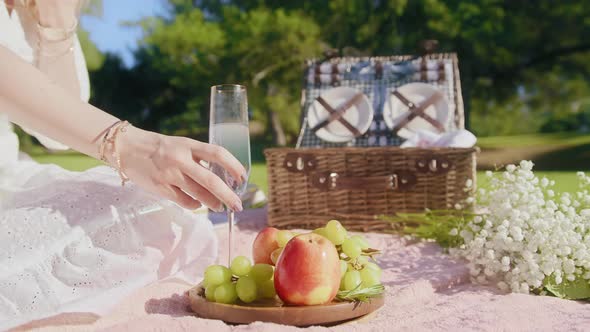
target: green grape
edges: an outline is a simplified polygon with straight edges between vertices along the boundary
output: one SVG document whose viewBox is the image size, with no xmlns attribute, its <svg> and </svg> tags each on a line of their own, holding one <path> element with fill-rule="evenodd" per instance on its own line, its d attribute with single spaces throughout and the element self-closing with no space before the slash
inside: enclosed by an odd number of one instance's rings
<svg viewBox="0 0 590 332">
<path fill-rule="evenodd" d="M 257 284 L 261 284 L 263 282 L 271 279 L 274 273 L 274 270 L 272 265 L 266 264 L 255 264 L 252 268 L 251 272 L 249 274 L 250 277 L 255 280 Z"/>
<path fill-rule="evenodd" d="M 251 262 L 247 257 L 243 256 L 236 256 L 232 261 L 230 266 L 232 274 L 239 276 L 244 276 L 248 274 L 252 268 L 252 264 Z"/>
<path fill-rule="evenodd" d="M 275 297 L 276 295 L 276 291 L 274 285 L 274 281 L 272 280 L 267 280 L 259 284 L 258 288 L 260 297 L 262 298 L 271 299 Z"/>
<path fill-rule="evenodd" d="M 346 261 L 342 260 L 340 260 L 340 265 L 341 277 L 343 277 L 346 272 L 348 268 L 348 263 Z"/>
<path fill-rule="evenodd" d="M 234 303 L 237 299 L 236 286 L 233 282 L 226 282 L 216 287 L 214 294 L 216 302 L 221 303 L 230 304 Z"/>
<path fill-rule="evenodd" d="M 354 271 L 356 270 L 355 265 L 351 263 L 347 263 L 347 271 Z"/>
<path fill-rule="evenodd" d="M 257 299 L 257 287 L 256 283 L 252 278 L 248 277 L 240 277 L 236 284 L 236 292 L 239 299 L 245 303 L 249 303 Z"/>
<path fill-rule="evenodd" d="M 294 235 L 291 231 L 285 230 L 281 230 L 277 233 L 276 237 L 279 247 L 285 247 L 289 240 L 294 237 Z"/>
<path fill-rule="evenodd" d="M 343 253 L 352 259 L 354 259 L 360 256 L 361 254 L 361 248 L 357 243 L 357 242 L 351 239 L 346 239 L 342 244 L 342 249 Z"/>
<path fill-rule="evenodd" d="M 362 287 L 365 288 L 380 284 L 380 273 L 372 269 L 368 268 L 365 268 L 360 271 L 360 275 L 362 280 Z"/>
<path fill-rule="evenodd" d="M 358 243 L 362 250 L 368 249 L 370 247 L 369 244 L 365 238 L 359 235 L 355 235 L 350 237 L 350 239 L 352 239 Z"/>
<path fill-rule="evenodd" d="M 344 286 L 344 290 L 352 290 L 356 288 L 360 285 L 362 281 L 361 276 L 359 271 L 350 271 L 345 274 L 345 275 L 342 281 L 343 281 Z"/>
<path fill-rule="evenodd" d="M 365 269 L 369 269 L 373 270 L 377 272 L 380 278 L 382 272 L 381 268 L 376 264 L 372 262 L 367 262 L 365 266 Z"/>
<path fill-rule="evenodd" d="M 205 270 L 204 281 L 207 286 L 216 286 L 230 281 L 232 276 L 231 272 L 227 267 L 220 265 L 211 265 Z"/>
<path fill-rule="evenodd" d="M 205 297 L 208 301 L 213 302 L 215 302 L 215 291 L 217 287 L 218 286 L 209 286 L 205 288 Z"/>
<path fill-rule="evenodd" d="M 323 236 L 327 238 L 326 231 L 326 230 L 323 226 L 322 228 L 318 228 L 313 231 L 313 233 Z"/>
<path fill-rule="evenodd" d="M 279 248 L 277 249 L 276 249 L 272 252 L 270 257 L 273 264 L 276 265 L 276 261 L 277 262 L 279 257 L 283 250 L 283 248 Z"/>
<path fill-rule="evenodd" d="M 362 256 L 362 255 L 357 258 L 357 263 L 363 265 L 367 264 L 369 262 L 369 258 L 366 256 Z"/>
<path fill-rule="evenodd" d="M 343 291 L 345 290 L 344 275 L 343 275 L 341 279 L 340 286 L 339 285 L 339 290 Z"/>
<path fill-rule="evenodd" d="M 345 241 L 347 234 L 347 232 L 345 228 L 336 220 L 330 220 L 327 224 L 325 228 L 325 232 L 328 239 L 335 245 L 340 245 Z"/>
</svg>

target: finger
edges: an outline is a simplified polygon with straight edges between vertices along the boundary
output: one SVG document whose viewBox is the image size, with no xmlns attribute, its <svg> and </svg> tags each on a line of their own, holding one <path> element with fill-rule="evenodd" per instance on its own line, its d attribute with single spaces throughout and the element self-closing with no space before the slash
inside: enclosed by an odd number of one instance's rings
<svg viewBox="0 0 590 332">
<path fill-rule="evenodd" d="M 193 164 L 190 166 L 186 166 L 183 170 L 192 180 L 199 184 L 220 200 L 230 208 L 235 211 L 242 211 L 242 204 L 239 196 L 234 193 L 226 183 L 213 173 L 197 164 Z"/>
<path fill-rule="evenodd" d="M 223 203 L 206 189 L 191 178 L 183 173 L 182 180 L 178 182 L 178 186 L 183 191 L 213 210 L 217 212 L 221 212 L 224 210 Z"/>
<path fill-rule="evenodd" d="M 231 174 L 230 175 L 239 182 L 242 183 L 246 180 L 247 172 L 243 165 L 229 152 L 224 148 L 220 146 L 205 143 L 197 141 L 193 141 L 192 148 L 193 155 L 199 159 L 203 159 L 211 163 L 216 163 Z"/>
<path fill-rule="evenodd" d="M 167 192 L 167 196 L 172 200 L 184 208 L 193 210 L 198 208 L 203 205 L 197 200 L 196 200 L 184 192 L 176 186 L 169 186 Z"/>
</svg>

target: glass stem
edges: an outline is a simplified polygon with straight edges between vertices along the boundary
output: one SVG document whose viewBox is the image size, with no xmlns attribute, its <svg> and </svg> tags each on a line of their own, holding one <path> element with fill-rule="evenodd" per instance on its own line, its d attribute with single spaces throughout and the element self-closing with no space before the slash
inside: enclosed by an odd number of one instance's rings
<svg viewBox="0 0 590 332">
<path fill-rule="evenodd" d="M 234 212 L 233 210 L 228 208 L 227 211 L 228 227 L 228 268 L 231 264 L 232 254 L 233 232 L 234 216 Z"/>
</svg>

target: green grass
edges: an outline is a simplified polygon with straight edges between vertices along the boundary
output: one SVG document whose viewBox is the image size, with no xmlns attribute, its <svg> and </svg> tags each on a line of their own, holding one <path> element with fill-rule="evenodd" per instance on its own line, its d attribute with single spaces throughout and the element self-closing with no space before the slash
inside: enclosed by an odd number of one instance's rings
<svg viewBox="0 0 590 332">
<path fill-rule="evenodd" d="M 478 146 L 485 149 L 494 149 L 499 148 L 503 149 L 515 147 L 546 146 L 570 146 L 581 145 L 590 143 L 590 135 L 585 134 L 571 133 L 566 132 L 564 133 L 536 134 L 509 136 L 504 136 L 482 137 L 478 138 Z"/>
<path fill-rule="evenodd" d="M 554 134 L 538 134 L 511 136 L 483 137 L 479 139 L 478 144 L 483 150 L 478 158 L 481 165 L 485 165 L 486 159 L 489 165 L 513 163 L 517 163 L 520 159 L 525 159 L 531 157 L 536 164 L 536 174 L 541 177 L 545 176 L 556 181 L 555 191 L 573 191 L 577 189 L 577 179 L 574 171 L 590 169 L 590 135 L 584 135 L 573 133 L 556 133 Z M 80 171 L 102 164 L 101 162 L 75 152 L 68 152 L 48 154 L 40 146 L 34 146 L 29 153 L 33 158 L 42 163 L 51 163 L 59 165 L 69 170 Z M 250 182 L 255 184 L 266 193 L 268 184 L 265 162 L 256 161 L 252 166 L 250 177 Z M 485 185 L 482 171 L 478 173 L 479 185 Z M 535 155 L 527 156 L 526 151 L 535 149 L 539 152 Z M 543 152 L 544 147 L 551 147 L 549 151 Z M 261 152 L 262 147 L 258 147 Z"/>
<path fill-rule="evenodd" d="M 35 153 L 31 156 L 40 163 L 51 163 L 56 164 L 66 169 L 76 171 L 82 171 L 95 166 L 103 164 L 101 162 L 83 155 L 75 153 L 63 153 L 49 154 Z M 577 190 L 577 181 L 576 172 L 546 171 L 540 171 L 535 173 L 540 177 L 544 176 L 556 181 L 555 191 L 567 191 L 571 192 Z M 268 186 L 266 168 L 265 163 L 253 163 L 250 176 L 250 182 L 256 185 L 266 193 L 268 192 Z M 478 172 L 478 185 L 485 186 L 486 180 L 483 172 Z"/>
<path fill-rule="evenodd" d="M 39 150 L 36 150 L 29 154 L 37 161 L 46 164 L 56 164 L 66 169 L 74 171 L 83 171 L 99 165 L 103 165 L 103 163 L 90 157 L 78 153 L 70 152 L 47 154 L 49 153 L 44 153 Z M 260 188 L 267 193 L 267 184 L 266 167 L 265 163 L 253 163 L 250 176 L 250 183 L 256 184 Z"/>
<path fill-rule="evenodd" d="M 256 185 L 266 193 L 268 192 L 267 172 L 266 165 L 265 163 L 254 163 L 251 170 L 249 182 L 254 184 Z"/>
<path fill-rule="evenodd" d="M 555 185 L 552 189 L 556 192 L 575 192 L 578 188 L 578 184 L 577 179 L 576 172 L 570 172 L 548 171 L 539 171 L 534 173 L 538 178 L 546 177 L 551 180 L 555 180 Z M 486 187 L 487 182 L 487 178 L 485 176 L 485 172 L 482 171 L 477 173 L 477 183 L 478 187 Z"/>
<path fill-rule="evenodd" d="M 41 163 L 50 164 L 56 164 L 66 169 L 74 171 L 83 171 L 88 169 L 99 165 L 103 165 L 103 163 L 97 160 L 81 154 L 77 154 L 71 153 L 63 154 L 36 154 L 31 156 L 36 160 Z"/>
</svg>

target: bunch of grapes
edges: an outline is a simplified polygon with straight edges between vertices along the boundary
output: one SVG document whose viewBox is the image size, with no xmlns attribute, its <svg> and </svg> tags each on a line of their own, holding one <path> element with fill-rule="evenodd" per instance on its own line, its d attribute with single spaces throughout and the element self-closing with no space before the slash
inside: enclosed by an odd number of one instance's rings
<svg viewBox="0 0 590 332">
<path fill-rule="evenodd" d="M 238 256 L 232 260 L 229 268 L 222 265 L 211 265 L 205 271 L 203 286 L 205 289 L 205 297 L 208 301 L 229 304 L 235 303 L 238 299 L 245 303 L 250 303 L 258 299 L 273 299 L 276 295 L 273 278 L 274 272 L 274 266 L 267 264 L 258 264 L 252 265 L 251 260 L 244 256 Z"/>
<path fill-rule="evenodd" d="M 274 299 L 276 295 L 273 278 L 274 274 L 274 266 L 269 264 L 253 264 L 245 255 L 234 258 L 229 267 L 221 265 L 211 265 L 205 271 L 203 283 L 205 298 L 209 301 L 228 304 L 236 303 L 238 299 L 245 304 L 262 299 Z M 371 248 L 365 238 L 359 235 L 350 236 L 345 228 L 336 220 L 330 220 L 325 227 L 316 229 L 312 232 L 328 238 L 335 246 L 339 254 L 341 274 L 340 291 L 347 292 L 361 290 L 375 286 L 381 285 L 381 269 L 371 258 L 380 251 Z M 276 234 L 277 249 L 272 252 L 270 258 L 275 265 L 287 243 L 297 234 L 288 230 L 279 230 Z"/>
<path fill-rule="evenodd" d="M 329 239 L 336 247 L 340 256 L 341 276 L 340 290 L 347 291 L 358 289 L 363 289 L 381 284 L 381 269 L 374 261 L 370 261 L 379 251 L 371 248 L 365 238 L 359 235 L 349 236 L 347 230 L 336 220 L 330 220 L 325 227 L 315 229 L 314 233 L 321 235 Z"/>
</svg>

